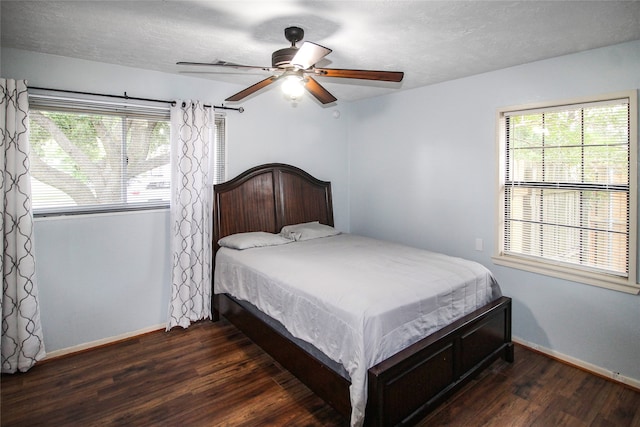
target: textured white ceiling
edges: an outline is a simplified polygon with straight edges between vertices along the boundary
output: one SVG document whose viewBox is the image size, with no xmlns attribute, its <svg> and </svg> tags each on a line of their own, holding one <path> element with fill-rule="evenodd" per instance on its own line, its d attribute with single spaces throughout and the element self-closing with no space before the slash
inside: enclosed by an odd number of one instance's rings
<svg viewBox="0 0 640 427">
<path fill-rule="evenodd" d="M 350 101 L 426 85 L 589 49 L 640 39 L 640 1 L 318 1 L 203 1 L 3 1 L 1 5 L 1 46 L 173 73 L 182 73 L 203 78 L 239 84 L 239 90 L 267 77 L 268 73 L 254 71 L 230 73 L 229 69 L 177 66 L 176 61 L 210 62 L 220 60 L 250 65 L 270 66 L 272 51 L 289 46 L 282 33 L 285 27 L 295 25 L 305 29 L 305 39 L 334 49 L 319 65 L 326 67 L 404 71 L 406 79 L 400 84 L 341 79 L 317 78 L 339 101 Z"/>
</svg>

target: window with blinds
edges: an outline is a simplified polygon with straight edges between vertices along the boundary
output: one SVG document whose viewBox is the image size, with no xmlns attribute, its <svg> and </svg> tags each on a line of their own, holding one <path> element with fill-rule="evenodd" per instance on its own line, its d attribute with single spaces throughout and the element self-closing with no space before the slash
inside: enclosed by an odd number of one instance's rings
<svg viewBox="0 0 640 427">
<path fill-rule="evenodd" d="M 499 248 L 496 263 L 519 267 L 586 283 L 606 286 L 637 293 L 636 267 L 636 209 L 637 95 L 633 92 L 627 96 L 596 99 L 561 105 L 546 105 L 501 111 L 499 115 L 501 169 Z"/>
<path fill-rule="evenodd" d="M 171 178 L 170 157 L 170 119 L 169 106 L 136 105 L 91 99 L 68 98 L 44 95 L 30 95 L 30 126 L 32 199 L 35 216 L 163 208 L 169 207 Z M 216 164 L 214 168 L 216 182 L 224 180 L 225 148 L 225 120 L 223 116 L 216 116 Z"/>
</svg>

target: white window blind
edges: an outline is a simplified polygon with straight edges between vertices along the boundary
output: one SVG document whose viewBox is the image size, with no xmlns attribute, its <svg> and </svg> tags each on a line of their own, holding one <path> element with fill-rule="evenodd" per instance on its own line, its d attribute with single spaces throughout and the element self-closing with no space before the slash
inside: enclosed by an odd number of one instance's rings
<svg viewBox="0 0 640 427">
<path fill-rule="evenodd" d="M 499 257 L 516 258 L 545 270 L 550 264 L 569 275 L 576 271 L 579 277 L 602 278 L 615 282 L 635 285 L 635 252 L 630 249 L 635 246 L 635 225 L 632 221 L 635 216 L 635 175 L 632 176 L 632 151 L 630 98 L 620 98 L 577 104 L 559 105 L 520 111 L 505 111 L 501 118 L 502 140 L 501 237 Z"/>
<path fill-rule="evenodd" d="M 170 125 L 169 106 L 141 105 L 92 99 L 71 98 L 45 95 L 30 95 L 30 125 L 32 192 L 34 215 L 84 213 L 168 207 L 170 198 Z M 214 171 L 216 180 L 224 180 L 225 148 L 225 121 L 223 116 L 216 116 L 216 163 Z"/>
</svg>

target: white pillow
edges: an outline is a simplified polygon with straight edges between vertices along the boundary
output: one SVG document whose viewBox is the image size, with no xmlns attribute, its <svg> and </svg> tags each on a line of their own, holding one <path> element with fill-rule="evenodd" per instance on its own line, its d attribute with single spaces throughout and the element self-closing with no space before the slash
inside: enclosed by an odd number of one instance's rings
<svg viewBox="0 0 640 427">
<path fill-rule="evenodd" d="M 283 235 L 265 232 L 247 232 L 245 233 L 240 233 L 234 234 L 224 237 L 218 241 L 218 244 L 223 247 L 241 250 L 250 248 L 272 246 L 280 245 L 292 242 L 294 240 Z"/>
<path fill-rule="evenodd" d="M 311 222 L 286 226 L 282 228 L 281 233 L 284 237 L 298 241 L 308 240 L 318 238 L 333 236 L 341 233 L 333 227 L 327 225 L 321 224 L 317 221 Z"/>
</svg>

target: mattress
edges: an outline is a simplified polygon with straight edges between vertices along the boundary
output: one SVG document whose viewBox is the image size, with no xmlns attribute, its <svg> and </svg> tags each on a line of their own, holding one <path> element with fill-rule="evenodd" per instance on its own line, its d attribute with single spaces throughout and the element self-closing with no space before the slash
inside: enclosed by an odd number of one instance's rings
<svg viewBox="0 0 640 427">
<path fill-rule="evenodd" d="M 217 253 L 214 276 L 214 293 L 227 293 L 239 300 L 248 301 L 264 313 L 280 322 L 295 337 L 310 343 L 332 360 L 342 365 L 350 377 L 351 425 L 358 426 L 363 423 L 367 396 L 367 369 L 430 334 L 501 296 L 500 288 L 490 272 L 479 263 L 389 242 L 344 233 L 334 236 L 295 242 L 277 246 L 237 250 L 222 247 Z"/>
</svg>

